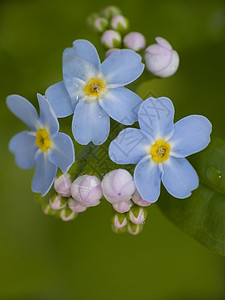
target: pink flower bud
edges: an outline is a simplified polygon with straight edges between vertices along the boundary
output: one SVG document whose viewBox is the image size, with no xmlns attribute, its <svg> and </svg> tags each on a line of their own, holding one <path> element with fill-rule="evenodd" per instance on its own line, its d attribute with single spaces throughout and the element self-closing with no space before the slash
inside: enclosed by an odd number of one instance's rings
<svg viewBox="0 0 225 300">
<path fill-rule="evenodd" d="M 119 229 L 125 227 L 127 224 L 127 219 L 125 214 L 120 214 L 116 213 L 116 215 L 115 213 L 112 219 L 112 223 L 115 228 Z"/>
<path fill-rule="evenodd" d="M 71 183 L 72 185 L 70 174 L 66 173 L 64 174 L 62 174 L 59 178 L 55 178 L 54 185 L 54 187 L 57 193 L 62 196 L 67 197 L 69 197 L 71 194 Z"/>
<path fill-rule="evenodd" d="M 120 31 L 118 32 L 124 33 L 128 30 L 129 26 L 129 22 L 127 18 L 121 15 L 115 15 L 111 20 L 110 25 L 111 23 L 111 27 L 115 30 Z"/>
<path fill-rule="evenodd" d="M 118 169 L 110 172 L 105 175 L 101 183 L 102 189 L 103 194 L 106 200 L 112 204 L 120 203 L 121 202 L 128 201 L 132 198 L 131 197 L 135 190 L 135 186 L 133 178 L 129 172 L 124 169 Z"/>
<path fill-rule="evenodd" d="M 120 7 L 119 9 L 117 6 L 109 6 L 105 8 L 103 12 L 103 14 L 104 14 L 106 18 L 110 18 L 114 16 L 115 15 L 117 15 L 121 13 Z"/>
<path fill-rule="evenodd" d="M 77 215 L 76 213 L 72 211 L 67 207 L 65 207 L 60 213 L 60 218 L 64 221 L 69 221 L 75 219 Z"/>
<path fill-rule="evenodd" d="M 101 38 L 101 43 L 104 47 L 108 49 L 115 48 L 119 48 L 121 45 L 121 36 L 119 32 L 112 30 L 108 30 L 104 32 Z"/>
<path fill-rule="evenodd" d="M 57 210 L 59 210 L 65 207 L 67 203 L 67 199 L 63 197 L 62 197 L 59 195 L 56 194 L 50 198 L 49 203 L 52 209 Z"/>
<path fill-rule="evenodd" d="M 168 77 L 172 75 L 177 71 L 179 64 L 179 58 L 178 54 L 165 39 L 158 37 L 154 40 L 156 40 L 157 44 L 150 45 L 150 46 L 146 48 L 145 53 L 145 59 L 146 67 L 149 71 L 157 76 L 162 77 Z"/>
<path fill-rule="evenodd" d="M 84 206 L 88 207 L 93 206 L 95 206 L 99 204 L 102 197 L 101 181 L 95 176 L 86 175 L 82 175 L 77 178 L 72 184 L 71 188 L 71 192 L 73 199 L 77 201 Z"/>
<path fill-rule="evenodd" d="M 134 208 L 133 206 L 129 212 L 128 217 L 129 215 L 129 220 L 133 223 L 139 225 L 143 223 L 147 217 L 147 209 L 143 207 L 138 206 L 134 206 Z"/>
<path fill-rule="evenodd" d="M 133 50 L 138 52 L 144 49 L 146 45 L 146 41 L 144 35 L 138 32 L 131 32 L 125 36 L 123 40 L 123 41 L 125 47 Z"/>
<path fill-rule="evenodd" d="M 68 204 L 69 208 L 74 212 L 79 213 L 84 211 L 88 208 L 85 206 L 84 206 L 78 202 L 71 198 L 70 197 Z"/>
<path fill-rule="evenodd" d="M 136 190 L 134 194 L 133 193 L 132 198 L 133 202 L 139 206 L 142 206 L 143 207 L 151 205 L 151 203 L 143 199 L 142 198 L 138 191 Z"/>
<path fill-rule="evenodd" d="M 142 223 L 141 225 L 139 225 L 129 222 L 127 227 L 127 231 L 131 234 L 133 235 L 137 235 L 142 231 L 143 227 Z"/>
<path fill-rule="evenodd" d="M 115 210 L 120 213 L 124 213 L 129 211 L 133 204 L 131 201 L 125 201 L 123 202 L 122 202 L 114 204 L 113 205 L 114 210 Z"/>
<path fill-rule="evenodd" d="M 105 56 L 107 57 L 116 52 L 122 50 L 117 48 L 113 48 L 108 50 L 107 49 Z"/>
<path fill-rule="evenodd" d="M 93 25 L 96 30 L 97 31 L 101 33 L 106 30 L 106 29 L 108 25 L 108 20 L 104 18 L 100 17 L 96 18 L 93 22 Z"/>
</svg>

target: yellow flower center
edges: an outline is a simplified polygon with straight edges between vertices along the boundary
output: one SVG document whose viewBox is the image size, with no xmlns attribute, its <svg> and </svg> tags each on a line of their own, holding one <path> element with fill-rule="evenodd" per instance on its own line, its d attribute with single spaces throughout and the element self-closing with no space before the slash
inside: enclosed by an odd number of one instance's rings
<svg viewBox="0 0 225 300">
<path fill-rule="evenodd" d="M 105 88 L 105 83 L 103 79 L 99 79 L 91 78 L 88 82 L 86 86 L 84 88 L 84 92 L 89 96 L 93 97 L 97 97 L 101 96 L 104 92 Z"/>
<path fill-rule="evenodd" d="M 37 129 L 36 138 L 36 142 L 37 146 L 41 149 L 39 150 L 46 151 L 50 148 L 51 144 L 51 139 L 49 137 L 49 132 L 47 130 L 43 129 L 39 129 L 38 131 Z"/>
<path fill-rule="evenodd" d="M 152 159 L 156 162 L 162 162 L 167 160 L 169 156 L 170 149 L 170 145 L 162 140 L 158 140 L 151 148 L 150 153 L 152 157 Z"/>
</svg>

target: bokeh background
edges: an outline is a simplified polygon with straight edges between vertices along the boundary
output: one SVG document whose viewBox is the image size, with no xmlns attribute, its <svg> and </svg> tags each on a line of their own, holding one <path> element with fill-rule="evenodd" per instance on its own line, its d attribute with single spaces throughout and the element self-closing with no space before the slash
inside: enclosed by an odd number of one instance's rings
<svg viewBox="0 0 225 300">
<path fill-rule="evenodd" d="M 119 5 L 130 20 L 132 30 L 142 32 L 151 44 L 156 36 L 161 36 L 169 40 L 180 55 L 181 61 L 180 67 L 176 75 L 168 79 L 159 79 L 145 85 L 144 92 L 150 90 L 159 96 L 164 95 L 170 97 L 175 103 L 177 119 L 189 114 L 202 114 L 208 117 L 213 124 L 213 135 L 225 138 L 225 2 L 221 0 L 163 0 L 159 1 L 145 0 L 115 0 L 114 3 L 101 0 L 65 0 L 61 1 L 41 0 L 0 1 L 0 240 L 0 300 L 32 300 L 109 299 L 198 300 L 221 300 L 225 298 L 225 259 L 211 253 L 168 221 L 161 213 L 156 205 L 152 205 L 144 230 L 139 236 L 117 235 L 111 231 L 111 207 L 105 203 L 82 214 L 74 221 L 66 223 L 52 217 L 44 215 L 36 202 L 30 188 L 33 170 L 21 170 L 15 164 L 13 155 L 8 152 L 8 142 L 15 133 L 25 129 L 24 125 L 9 112 L 5 104 L 5 99 L 8 94 L 16 93 L 24 96 L 36 105 L 36 92 L 44 93 L 47 87 L 62 79 L 61 68 L 62 49 L 71 46 L 73 40 L 80 38 L 88 39 L 101 49 L 98 37 L 86 27 L 86 17 L 91 13 L 112 4 Z"/>
</svg>

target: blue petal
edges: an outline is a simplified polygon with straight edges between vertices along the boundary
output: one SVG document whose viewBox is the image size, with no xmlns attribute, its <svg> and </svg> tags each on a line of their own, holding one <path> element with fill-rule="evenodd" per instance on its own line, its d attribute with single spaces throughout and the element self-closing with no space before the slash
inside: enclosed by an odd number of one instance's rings
<svg viewBox="0 0 225 300">
<path fill-rule="evenodd" d="M 68 48 L 64 50 L 63 55 L 63 76 L 64 80 L 67 78 L 75 77 L 85 81 L 89 80 L 91 78 L 95 78 L 98 70 L 95 66 L 95 65 L 86 60 L 83 59 L 77 56 L 75 50 L 72 48 Z"/>
<path fill-rule="evenodd" d="M 79 100 L 83 97 L 84 93 L 84 87 L 86 84 L 84 81 L 78 78 L 72 77 L 66 77 L 64 81 L 65 85 L 70 97 L 72 102 L 73 110 L 74 112 L 75 107 Z"/>
<path fill-rule="evenodd" d="M 151 135 L 155 140 L 162 139 L 167 140 L 172 135 L 173 131 L 174 106 L 173 106 L 172 102 L 169 98 L 165 97 L 155 98 L 151 97 L 144 101 L 139 110 L 138 115 L 138 121 L 141 129 Z"/>
<path fill-rule="evenodd" d="M 102 72 L 106 79 L 107 83 L 112 84 L 116 86 L 123 86 L 128 84 L 132 82 L 138 78 L 142 73 L 144 69 L 144 64 L 141 63 L 141 56 L 132 50 L 121 50 L 112 54 L 104 61 L 100 67 L 100 71 Z"/>
<path fill-rule="evenodd" d="M 92 141 L 95 145 L 99 145 L 105 142 L 109 134 L 110 128 L 110 122 L 109 117 L 100 106 L 97 101 L 89 102 L 85 101 L 81 101 L 77 104 L 73 118 L 72 129 L 75 140 L 80 144 L 85 145 Z"/>
<path fill-rule="evenodd" d="M 198 176 L 196 172 L 189 162 L 184 158 L 179 158 L 171 157 L 171 155 L 167 161 L 163 163 L 163 169 L 162 180 L 163 184 L 169 193 L 174 197 L 182 199 L 190 196 L 191 195 L 191 191 L 197 188 L 199 183 Z"/>
<path fill-rule="evenodd" d="M 67 172 L 75 160 L 75 155 L 73 142 L 69 136 L 63 133 L 59 132 L 52 140 L 53 144 L 53 148 L 49 151 L 48 155 L 50 162 L 51 162 L 60 168 L 63 172 Z"/>
<path fill-rule="evenodd" d="M 210 141 L 210 134 L 212 130 L 212 126 L 209 120 L 203 116 L 199 115 L 192 115 L 182 119 L 175 123 L 174 128 L 174 133 L 170 141 L 171 146 L 171 150 L 174 154 L 174 156 L 185 157 L 192 154 L 200 151 L 206 147 Z"/>
<path fill-rule="evenodd" d="M 73 42 L 73 47 L 75 55 L 81 58 L 90 62 L 98 68 L 100 64 L 100 60 L 96 49 L 93 45 L 93 44 L 86 40 L 84 40 L 80 39 L 82 40 L 77 40 Z"/>
<path fill-rule="evenodd" d="M 36 193 L 41 193 L 43 197 L 48 192 L 51 187 L 56 176 L 57 170 L 57 166 L 51 163 L 48 159 L 48 157 L 47 152 L 44 152 L 40 150 L 36 153 L 35 157 L 36 161 L 36 169 L 32 183 L 32 191 Z"/>
<path fill-rule="evenodd" d="M 34 157 L 38 149 L 38 147 L 35 142 L 36 138 L 37 137 L 30 132 L 26 131 L 22 131 L 14 136 L 11 140 L 9 146 L 10 151 L 14 153 L 15 155 L 15 159 L 18 166 L 25 169 L 29 169 L 35 166 L 36 162 Z"/>
<path fill-rule="evenodd" d="M 160 194 L 161 172 L 157 163 L 156 163 L 147 156 L 148 157 L 145 157 L 139 162 L 135 168 L 134 173 L 134 180 L 138 191 L 143 199 L 151 203 L 153 203 L 157 201 Z"/>
<path fill-rule="evenodd" d="M 38 121 L 38 117 L 36 109 L 34 107 L 28 100 L 21 96 L 17 95 L 11 95 L 7 97 L 7 105 L 10 110 L 32 130 L 36 130 Z"/>
<path fill-rule="evenodd" d="M 55 84 L 51 86 L 47 89 L 45 93 L 47 97 L 49 102 L 58 118 L 70 116 L 74 111 L 71 101 L 70 96 L 67 91 L 64 83 L 63 81 Z"/>
<path fill-rule="evenodd" d="M 45 97 L 39 94 L 37 95 L 40 109 L 40 115 L 39 122 L 41 126 L 47 127 L 50 133 L 50 136 L 52 136 L 58 132 L 59 128 L 59 124 L 54 112 L 51 106 Z"/>
<path fill-rule="evenodd" d="M 149 135 L 142 131 L 138 129 L 132 128 L 128 128 L 121 131 L 117 137 L 117 138 L 112 141 L 109 147 L 109 155 L 110 159 L 118 164 L 135 164 L 139 162 L 142 158 L 149 154 L 150 150 L 150 146 L 152 143 L 152 139 Z"/>
<path fill-rule="evenodd" d="M 126 125 L 130 125 L 134 123 L 134 122 L 138 120 L 138 111 L 141 104 L 143 102 L 141 98 L 136 94 L 128 89 L 127 89 L 123 87 L 117 87 L 119 88 L 114 88 L 109 90 L 107 94 L 101 99 L 99 101 L 100 104 L 103 109 L 108 113 L 110 117 L 122 124 Z"/>
</svg>

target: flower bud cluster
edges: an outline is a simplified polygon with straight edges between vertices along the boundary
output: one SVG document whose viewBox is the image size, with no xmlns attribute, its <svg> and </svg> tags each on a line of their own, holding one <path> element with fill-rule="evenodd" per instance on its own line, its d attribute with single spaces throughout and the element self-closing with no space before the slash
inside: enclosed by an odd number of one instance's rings
<svg viewBox="0 0 225 300">
<path fill-rule="evenodd" d="M 177 71 L 179 64 L 179 55 L 172 47 L 168 41 L 160 37 L 155 38 L 156 43 L 146 47 L 146 39 L 142 33 L 133 31 L 129 33 L 129 20 L 124 16 L 119 8 L 114 6 L 108 6 L 103 11 L 98 14 L 92 14 L 88 19 L 89 23 L 97 32 L 101 34 L 101 44 L 109 51 L 106 51 L 106 57 L 119 50 L 124 48 L 133 50 L 137 52 L 144 51 L 143 55 L 145 61 L 146 69 L 157 77 L 165 78 L 173 75 Z"/>
</svg>

